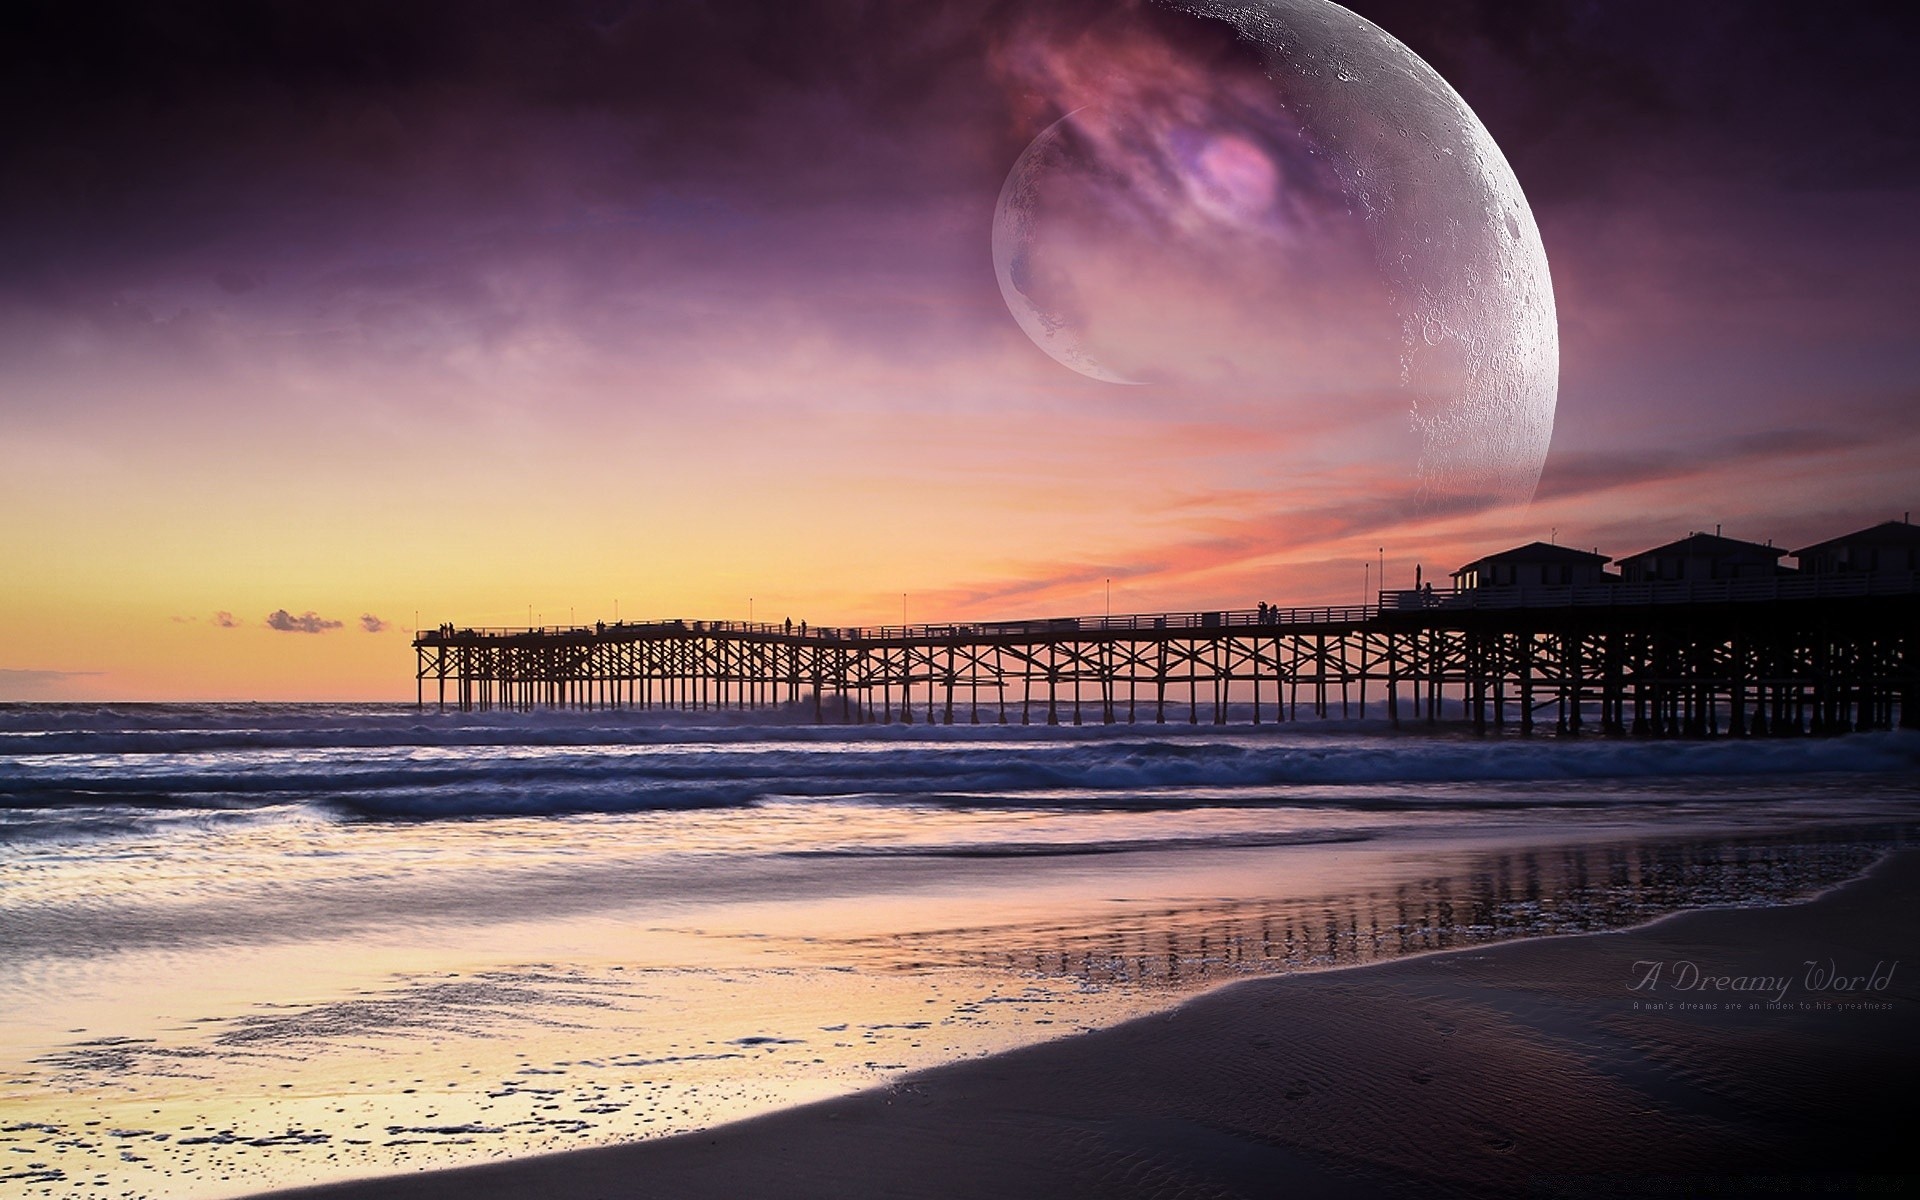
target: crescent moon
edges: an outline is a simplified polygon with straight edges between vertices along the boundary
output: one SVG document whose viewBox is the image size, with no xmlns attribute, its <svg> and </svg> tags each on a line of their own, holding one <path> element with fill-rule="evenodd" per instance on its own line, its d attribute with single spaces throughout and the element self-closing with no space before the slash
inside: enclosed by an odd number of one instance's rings
<svg viewBox="0 0 1920 1200">
<path fill-rule="evenodd" d="M 1012 166 L 997 200 L 992 237 L 992 248 L 995 271 L 1004 300 L 1014 318 L 1033 343 L 1062 365 L 1090 378 L 1113 384 L 1138 386 L 1146 382 L 1127 378 L 1102 365 L 1083 345 L 1079 331 L 1069 316 L 1043 306 L 1029 291 L 1035 205 L 1042 175 L 1060 150 L 1062 135 L 1078 109 L 1053 122 L 1032 141 Z"/>
<path fill-rule="evenodd" d="M 1311 121 L 1370 224 L 1383 276 L 1401 298 L 1403 386 L 1415 402 L 1414 426 L 1424 441 L 1417 472 L 1426 493 L 1530 502 L 1544 465 L 1557 407 L 1559 356 L 1557 311 L 1543 239 L 1516 175 L 1487 129 L 1463 98 L 1427 63 L 1390 33 L 1331 0 L 1183 0 L 1183 10 L 1224 23 L 1264 53 L 1270 76 L 1288 80 L 1291 105 Z"/>
</svg>

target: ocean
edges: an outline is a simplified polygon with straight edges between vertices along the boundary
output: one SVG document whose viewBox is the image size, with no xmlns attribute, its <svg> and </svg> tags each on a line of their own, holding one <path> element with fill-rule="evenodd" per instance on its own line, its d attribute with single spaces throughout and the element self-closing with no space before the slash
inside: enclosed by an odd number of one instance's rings
<svg viewBox="0 0 1920 1200">
<path fill-rule="evenodd" d="M 1239 977 L 1338 967 L 1513 938 L 1623 928 L 1685 907 L 1787 903 L 1849 879 L 1920 830 L 1920 735 L 1894 732 L 1828 739 L 1645 741 L 1396 734 L 1359 722 L 1269 726 L 822 726 L 688 714 L 443 714 L 403 705 L 0 705 L 0 1195 L 215 1196 L 657 1136 L 898 1081 L 913 1070 L 1137 1018 Z"/>
</svg>

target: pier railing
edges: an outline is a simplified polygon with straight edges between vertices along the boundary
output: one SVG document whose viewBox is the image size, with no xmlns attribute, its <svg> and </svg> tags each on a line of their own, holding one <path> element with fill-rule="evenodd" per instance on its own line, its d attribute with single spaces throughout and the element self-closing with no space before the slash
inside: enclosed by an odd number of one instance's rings
<svg viewBox="0 0 1920 1200">
<path fill-rule="evenodd" d="M 1584 586 L 1510 586 L 1441 591 L 1431 589 L 1381 592 L 1380 611 L 1391 613 L 1494 609 L 1717 604 L 1904 595 L 1920 591 L 1920 574 L 1908 572 L 1817 575 L 1790 575 L 1751 579 L 1629 583 L 1621 582 Z"/>
<path fill-rule="evenodd" d="M 869 626 L 824 626 L 805 623 L 675 619 L 526 627 L 445 627 L 417 632 L 414 644 L 426 646 L 459 641 L 537 641 L 713 635 L 803 639 L 810 642 L 919 642 L 958 639 L 1026 638 L 1086 634 L 1208 630 L 1331 628 L 1364 624 L 1383 614 L 1438 613 L 1481 610 L 1696 605 L 1907 595 L 1920 592 L 1920 572 L 1807 576 L 1791 575 L 1759 579 L 1604 584 L 1583 586 L 1487 586 L 1457 590 L 1392 590 L 1379 592 L 1377 605 L 1277 607 L 1077 616 L 1001 621 L 969 621 Z"/>
<path fill-rule="evenodd" d="M 1344 626 L 1367 622 L 1379 614 L 1379 605 L 1250 608 L 1246 609 L 1063 617 L 1005 621 L 972 621 L 872 626 L 821 626 L 802 623 L 680 619 L 530 627 L 462 627 L 420 631 L 415 644 L 430 645 L 452 640 L 547 639 L 705 635 L 743 635 L 834 642 L 915 641 L 954 639 L 1010 638 L 1110 632 L 1174 631 L 1260 627 Z"/>
</svg>

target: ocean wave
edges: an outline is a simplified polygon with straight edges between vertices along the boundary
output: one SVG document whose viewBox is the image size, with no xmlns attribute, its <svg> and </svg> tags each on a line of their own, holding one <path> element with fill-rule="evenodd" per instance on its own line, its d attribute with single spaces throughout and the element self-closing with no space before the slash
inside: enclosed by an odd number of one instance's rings
<svg viewBox="0 0 1920 1200">
<path fill-rule="evenodd" d="M 1836 774 L 1920 777 L 1920 733 L 1886 732 L 1827 739 L 1660 741 L 1533 739 L 1274 731 L 1139 730 L 1120 727 L 1068 730 L 870 727 L 849 730 L 679 729 L 609 719 L 423 723 L 408 709 L 404 728 L 390 710 L 277 710 L 263 705 L 183 712 L 136 714 L 168 729 L 129 732 L 122 709 L 91 710 L 100 730 L 32 731 L 14 728 L 0 744 L 0 811 L 95 806 L 246 808 L 302 802 L 357 816 L 424 818 L 741 806 L 780 798 L 971 805 L 1123 806 L 1265 802 L 1251 793 L 1322 786 L 1525 783 Z M 21 752 L 19 741 L 55 737 L 72 749 Z M 123 748 L 129 737 L 149 740 L 141 750 Z"/>
</svg>

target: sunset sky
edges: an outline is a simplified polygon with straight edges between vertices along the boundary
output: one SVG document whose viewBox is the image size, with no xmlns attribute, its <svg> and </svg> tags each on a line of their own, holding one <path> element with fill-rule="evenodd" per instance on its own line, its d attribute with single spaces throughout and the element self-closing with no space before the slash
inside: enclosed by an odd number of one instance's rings
<svg viewBox="0 0 1920 1200">
<path fill-rule="evenodd" d="M 990 247 L 996 197 L 1028 143 L 1069 111 L 1116 112 L 1144 81 L 1174 82 L 1209 113 L 1259 114 L 1259 63 L 1227 34 L 1163 8 L 1084 0 L 777 3 L 585 0 L 578 3 L 16 4 L 0 53 L 0 571 L 0 699 L 411 699 L 411 628 L 669 616 L 883 622 L 912 621 L 1098 613 L 1132 611 L 1357 601 L 1382 551 L 1390 586 L 1535 537 L 1625 555 L 1700 528 L 1796 546 L 1920 507 L 1920 118 L 1903 79 L 1920 21 L 1904 3 L 1796 5 L 1760 0 L 1357 0 L 1351 5 L 1430 62 L 1485 122 L 1531 201 L 1553 275 L 1562 363 L 1551 445 L 1532 503 L 1435 497 L 1417 486 L 1388 322 L 1334 199 L 1300 200 L 1288 222 L 1150 261 L 1094 246 L 1079 287 L 1144 385 L 1106 383 L 1062 367 L 1024 334 L 1001 297 Z M 1271 203 L 1266 158 L 1223 136 L 1205 150 L 1239 190 L 1201 195 Z"/>
</svg>

